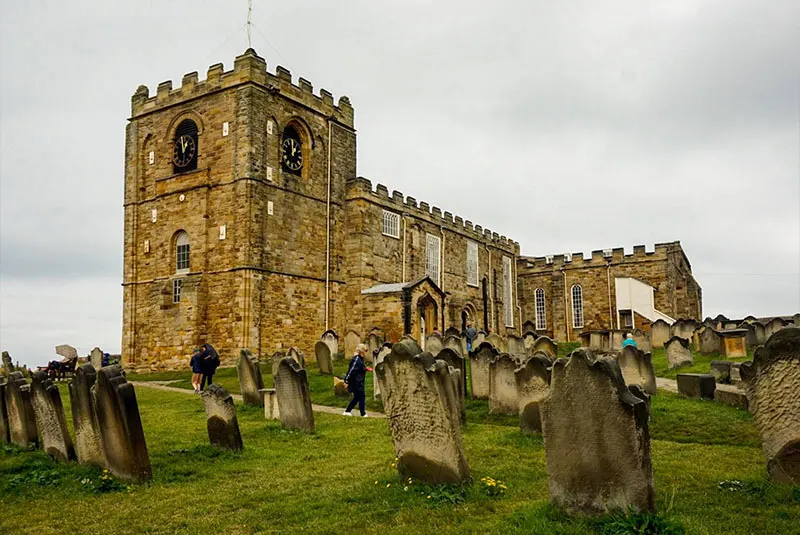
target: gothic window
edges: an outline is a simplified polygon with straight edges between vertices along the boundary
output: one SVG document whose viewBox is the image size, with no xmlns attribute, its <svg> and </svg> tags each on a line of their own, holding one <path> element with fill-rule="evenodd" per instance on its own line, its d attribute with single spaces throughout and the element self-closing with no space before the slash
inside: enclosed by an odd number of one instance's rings
<svg viewBox="0 0 800 535">
<path fill-rule="evenodd" d="M 303 156 L 303 150 L 301 137 L 296 127 L 289 125 L 284 129 L 281 144 L 281 159 L 283 171 L 300 176 L 304 165 Z"/>
<path fill-rule="evenodd" d="M 478 286 L 478 245 L 476 242 L 468 241 L 467 244 L 467 284 L 471 286 Z"/>
<path fill-rule="evenodd" d="M 576 328 L 583 328 L 584 324 L 582 292 L 582 287 L 578 284 L 574 284 L 571 289 L 572 303 L 573 327 Z"/>
<path fill-rule="evenodd" d="M 179 231 L 175 237 L 175 247 L 176 269 L 176 273 L 181 274 L 190 272 L 190 246 L 188 234 L 184 231 Z"/>
<path fill-rule="evenodd" d="M 504 318 L 506 327 L 514 327 L 513 306 L 512 268 L 511 258 L 504 255 L 503 260 L 503 296 Z"/>
<path fill-rule="evenodd" d="M 431 234 L 427 234 L 426 245 L 426 273 L 434 282 L 437 286 L 441 286 L 440 277 L 440 267 L 441 241 L 440 237 Z"/>
<path fill-rule="evenodd" d="M 536 330 L 546 330 L 546 309 L 545 292 L 543 288 L 537 288 L 535 291 L 535 308 Z"/>
<path fill-rule="evenodd" d="M 385 210 L 382 211 L 382 234 L 391 237 L 396 238 L 400 238 L 400 218 L 399 214 Z"/>
<path fill-rule="evenodd" d="M 173 144 L 173 171 L 175 174 L 197 169 L 198 145 L 198 128 L 195 122 L 189 119 L 184 119 L 178 126 L 175 132 Z"/>
</svg>

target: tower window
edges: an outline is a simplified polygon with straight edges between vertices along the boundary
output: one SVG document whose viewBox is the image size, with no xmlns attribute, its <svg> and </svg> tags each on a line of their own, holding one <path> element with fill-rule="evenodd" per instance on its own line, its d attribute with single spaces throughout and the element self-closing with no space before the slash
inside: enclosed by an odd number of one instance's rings
<svg viewBox="0 0 800 535">
<path fill-rule="evenodd" d="M 173 171 L 175 174 L 197 169 L 198 143 L 198 128 L 194 121 L 186 119 L 179 124 L 176 130 L 173 145 Z"/>
<path fill-rule="evenodd" d="M 176 263 L 176 273 L 180 274 L 183 273 L 188 273 L 190 269 L 190 247 L 188 234 L 184 231 L 179 231 L 175 239 Z"/>
<path fill-rule="evenodd" d="M 400 238 L 400 218 L 399 214 L 385 210 L 382 211 L 382 234 L 391 237 L 396 238 Z"/>
<path fill-rule="evenodd" d="M 478 245 L 476 242 L 468 241 L 467 244 L 467 284 L 471 286 L 478 286 Z"/>
<path fill-rule="evenodd" d="M 511 258 L 504 256 L 503 259 L 503 296 L 504 318 L 506 327 L 514 327 L 513 304 L 512 271 Z"/>
<path fill-rule="evenodd" d="M 426 275 L 430 277 L 438 287 L 441 285 L 440 274 L 441 238 L 431 234 L 426 234 Z"/>
<path fill-rule="evenodd" d="M 584 322 L 582 296 L 582 287 L 578 284 L 574 284 L 571 289 L 572 302 L 573 324 L 573 328 L 583 328 Z"/>
<path fill-rule="evenodd" d="M 299 132 L 295 127 L 290 125 L 284 128 L 281 145 L 281 158 L 283 170 L 292 174 L 301 175 L 301 171 L 304 164 L 303 159 L 303 152 L 302 141 Z"/>
<path fill-rule="evenodd" d="M 537 288 L 535 291 L 535 308 L 536 330 L 546 330 L 546 307 L 545 292 L 543 288 Z"/>
</svg>

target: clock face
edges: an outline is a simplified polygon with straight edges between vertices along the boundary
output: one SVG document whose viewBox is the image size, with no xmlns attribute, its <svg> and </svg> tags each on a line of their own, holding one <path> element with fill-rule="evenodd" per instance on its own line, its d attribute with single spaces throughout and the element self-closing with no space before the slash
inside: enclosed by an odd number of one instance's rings
<svg viewBox="0 0 800 535">
<path fill-rule="evenodd" d="M 193 159 L 196 153 L 196 147 L 195 142 L 192 136 L 184 134 L 178 137 L 175 141 L 173 156 L 173 162 L 178 167 L 186 167 Z"/>
<path fill-rule="evenodd" d="M 303 163 L 301 145 L 296 139 L 290 138 L 285 138 L 282 144 L 282 156 L 284 165 L 290 170 L 297 171 L 301 169 Z"/>
</svg>

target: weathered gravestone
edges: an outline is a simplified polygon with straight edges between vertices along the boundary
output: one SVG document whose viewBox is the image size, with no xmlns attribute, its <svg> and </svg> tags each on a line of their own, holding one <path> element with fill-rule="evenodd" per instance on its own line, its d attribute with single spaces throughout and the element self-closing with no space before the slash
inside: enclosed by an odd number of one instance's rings
<svg viewBox="0 0 800 535">
<path fill-rule="evenodd" d="M 477 332 L 475 337 L 472 342 L 472 351 L 476 350 L 485 340 L 486 342 L 486 333 L 481 330 Z"/>
<path fill-rule="evenodd" d="M 93 396 L 102 445 L 106 460 L 106 468 L 117 477 L 138 481 L 150 480 L 152 476 L 151 467 L 134 388 L 125 378 L 120 367 L 116 365 L 104 367 L 97 371 L 97 380 L 93 388 Z"/>
<path fill-rule="evenodd" d="M 75 433 L 75 446 L 78 462 L 82 464 L 94 464 L 101 467 L 107 465 L 102 447 L 102 442 L 92 395 L 92 389 L 96 381 L 96 370 L 90 363 L 77 368 L 73 379 L 69 385 L 70 401 L 73 425 Z"/>
<path fill-rule="evenodd" d="M 334 357 L 339 351 L 339 337 L 334 330 L 328 330 L 323 333 L 320 340 L 328 346 L 330 353 L 331 357 Z"/>
<path fill-rule="evenodd" d="M 387 355 L 391 353 L 392 343 L 384 343 L 377 351 L 375 355 L 374 364 L 376 365 L 384 359 Z M 375 400 L 380 399 L 381 395 L 379 382 L 378 382 L 375 369 L 375 366 L 373 366 L 373 395 Z"/>
<path fill-rule="evenodd" d="M 99 347 L 96 347 L 91 350 L 89 357 L 90 357 L 89 362 L 96 371 L 102 368 L 103 352 Z"/>
<path fill-rule="evenodd" d="M 793 315 L 793 322 L 794 326 L 799 327 L 800 327 L 800 313 L 797 313 Z"/>
<path fill-rule="evenodd" d="M 0 378 L 0 444 L 6 444 L 10 442 L 9 429 L 8 415 L 5 398 L 6 384 L 2 378 Z"/>
<path fill-rule="evenodd" d="M 74 359 L 78 358 L 78 354 L 76 348 L 67 344 L 63 344 L 61 345 L 55 346 L 55 352 L 60 356 L 66 359 Z"/>
<path fill-rule="evenodd" d="M 657 390 L 654 368 L 652 361 L 651 354 L 629 345 L 622 349 L 617 359 L 619 367 L 627 385 L 639 385 L 646 394 L 655 394 Z"/>
<path fill-rule="evenodd" d="M 502 337 L 496 333 L 492 332 L 488 336 L 487 335 L 485 341 L 493 345 L 497 349 L 499 353 L 507 352 L 507 341 Z"/>
<path fill-rule="evenodd" d="M 624 342 L 627 332 L 623 330 L 616 329 L 609 331 L 610 335 L 610 344 L 609 349 L 615 351 L 619 351 L 622 347 L 622 343 Z"/>
<path fill-rule="evenodd" d="M 706 354 L 719 353 L 721 340 L 717 330 L 707 326 L 701 326 L 696 333 L 696 343 L 701 354 Z"/>
<path fill-rule="evenodd" d="M 671 325 L 670 332 L 673 337 L 683 338 L 687 340 L 691 339 L 694 332 L 699 325 L 697 321 L 689 319 L 679 319 Z"/>
<path fill-rule="evenodd" d="M 287 357 L 280 361 L 278 373 L 275 377 L 275 389 L 277 394 L 281 423 L 283 428 L 314 432 L 315 426 L 306 370 L 300 367 L 295 360 Z"/>
<path fill-rule="evenodd" d="M 653 348 L 662 348 L 664 344 L 670 337 L 670 326 L 664 319 L 658 319 L 651 324 L 651 344 Z"/>
<path fill-rule="evenodd" d="M 273 379 L 277 376 L 279 364 L 282 359 L 288 356 L 287 353 L 281 351 L 277 351 L 270 357 L 271 368 Z"/>
<path fill-rule="evenodd" d="M 66 422 L 65 414 L 58 387 L 53 384 L 45 371 L 37 371 L 32 375 L 31 390 L 32 404 L 35 415 L 42 447 L 46 453 L 58 461 L 65 462 L 75 458 L 75 452 Z"/>
<path fill-rule="evenodd" d="M 344 338 L 344 358 L 349 358 L 355 354 L 356 347 L 361 343 L 361 337 L 358 333 L 353 330 L 349 330 L 346 334 Z M 372 356 L 371 352 L 364 358 L 371 362 L 372 360 Z"/>
<path fill-rule="evenodd" d="M 452 326 L 450 327 L 449 327 L 445 330 L 444 335 L 445 337 L 450 336 L 460 337 L 461 333 L 460 333 L 459 329 L 456 328 Z"/>
<path fill-rule="evenodd" d="M 526 355 L 533 355 L 535 351 L 534 348 L 535 341 L 538 336 L 533 332 L 526 332 L 522 338 L 525 349 Z"/>
<path fill-rule="evenodd" d="M 318 341 L 314 347 L 316 359 L 320 374 L 332 374 L 332 359 L 329 345 L 322 341 Z"/>
<path fill-rule="evenodd" d="M 423 353 L 417 344 L 408 339 L 393 345 L 391 353 L 376 365 L 377 375 L 383 395 L 383 403 L 388 420 L 401 475 L 434 484 L 463 482 L 469 478 L 469 469 L 462 444 L 460 419 L 455 380 L 451 375 L 451 369 L 444 361 L 435 359 L 428 353 Z"/>
<path fill-rule="evenodd" d="M 244 404 L 248 405 L 261 407 L 263 403 L 263 398 L 258 391 L 264 388 L 262 375 L 258 358 L 254 356 L 249 349 L 241 349 L 237 369 L 241 393 Z"/>
<path fill-rule="evenodd" d="M 719 334 L 721 338 L 721 349 L 720 353 L 724 356 L 729 358 L 736 357 L 747 357 L 747 345 L 746 340 L 747 330 L 741 329 L 732 329 L 730 330 L 720 331 Z"/>
<path fill-rule="evenodd" d="M 489 380 L 489 368 L 491 362 L 499 353 L 493 345 L 485 341 L 470 354 L 470 366 L 471 394 L 474 399 L 481 399 L 488 400 L 490 391 Z"/>
<path fill-rule="evenodd" d="M 212 446 L 233 451 L 239 451 L 243 449 L 243 444 L 238 424 L 233 398 L 223 387 L 217 384 L 212 384 L 202 393 L 207 419 L 207 428 L 210 442 Z"/>
<path fill-rule="evenodd" d="M 542 432 L 540 410 L 540 403 L 549 394 L 550 372 L 551 361 L 543 354 L 534 355 L 518 368 L 514 372 L 517 389 L 521 432 L 525 434 L 533 434 Z"/>
<path fill-rule="evenodd" d="M 742 382 L 741 375 L 741 367 L 743 363 L 733 362 L 730 367 L 730 380 L 731 384 L 736 384 Z"/>
<path fill-rule="evenodd" d="M 779 331 L 768 339 L 765 345 L 757 349 L 752 363 L 742 364 L 741 372 L 748 398 L 751 412 L 762 439 L 764 452 L 767 460 L 767 470 L 774 481 L 800 486 L 800 328 L 788 327 Z"/>
<path fill-rule="evenodd" d="M 595 358 L 589 350 L 579 349 L 572 352 L 568 358 L 557 360 L 552 367 L 550 394 L 540 403 L 550 495 L 555 504 L 572 512 L 593 514 L 617 510 L 653 511 L 655 506 L 647 407 L 645 402 L 632 394 L 625 385 L 620 370 L 613 359 Z"/>
<path fill-rule="evenodd" d="M 729 384 L 731 381 L 731 367 L 732 363 L 730 361 L 712 360 L 710 364 L 710 374 L 714 377 L 716 384 Z"/>
<path fill-rule="evenodd" d="M 548 355 L 551 359 L 555 359 L 558 355 L 558 351 L 557 344 L 550 338 L 546 336 L 539 336 L 534 343 L 534 352 L 540 351 Z"/>
<path fill-rule="evenodd" d="M 739 388 L 733 385 L 717 384 L 714 393 L 714 401 L 738 408 L 744 410 L 748 410 L 749 406 L 748 400 L 745 392 Z"/>
<path fill-rule="evenodd" d="M 525 356 L 526 352 L 524 343 L 522 339 L 513 335 L 509 335 L 506 340 L 507 346 L 507 350 L 509 354 L 516 357 Z"/>
<path fill-rule="evenodd" d="M 262 389 L 260 392 L 262 393 L 264 402 L 264 409 L 265 419 L 280 420 L 280 415 L 276 390 L 274 389 Z"/>
<path fill-rule="evenodd" d="M 665 349 L 666 357 L 669 369 L 692 364 L 693 362 L 693 358 L 689 347 L 689 343 L 688 339 L 683 338 L 676 336 L 672 336 L 665 344 Z"/>
<path fill-rule="evenodd" d="M 429 334 L 425 340 L 425 345 L 424 349 L 428 352 L 435 356 L 442 350 L 444 346 L 442 337 L 438 332 L 433 332 Z"/>
<path fill-rule="evenodd" d="M 463 343 L 461 338 L 456 336 L 449 335 L 445 337 L 445 338 L 443 343 L 444 347 L 452 350 L 460 356 L 463 357 L 464 353 L 464 348 Z"/>
<path fill-rule="evenodd" d="M 369 353 L 370 359 L 374 362 L 375 355 L 377 355 L 377 351 L 379 351 L 384 344 L 384 340 L 381 334 L 375 331 L 371 331 L 367 338 L 367 342 Z"/>
<path fill-rule="evenodd" d="M 515 371 L 518 365 L 516 360 L 512 356 L 507 353 L 502 353 L 494 358 L 490 363 L 489 368 L 489 414 L 518 414 L 519 410 L 519 399 L 516 386 Z"/>
<path fill-rule="evenodd" d="M 298 348 L 294 347 L 290 347 L 286 355 L 287 356 L 292 358 L 303 368 L 305 368 L 305 360 L 304 355 Z"/>
<path fill-rule="evenodd" d="M 676 379 L 679 394 L 690 399 L 713 399 L 716 385 L 713 375 L 709 374 L 701 374 L 688 373 L 684 374 L 677 374 Z"/>
<path fill-rule="evenodd" d="M 779 331 L 786 327 L 789 323 L 779 317 L 775 317 L 768 321 L 764 327 L 765 331 L 765 336 L 767 339 Z"/>
<path fill-rule="evenodd" d="M 631 385 L 628 385 L 628 390 L 636 397 L 644 401 L 646 405 L 647 409 L 648 415 L 650 414 L 651 402 L 651 395 L 646 392 L 642 389 L 640 385 L 635 384 Z"/>
<path fill-rule="evenodd" d="M 755 324 L 747 321 L 742 321 L 737 327 L 737 329 L 741 329 L 746 332 L 745 336 L 746 342 L 747 347 L 755 347 L 759 345 Z"/>
<path fill-rule="evenodd" d="M 14 371 L 15 371 L 12 359 L 7 351 L 2 351 L 2 366 L 5 371 L 9 374 Z"/>
<path fill-rule="evenodd" d="M 6 403 L 9 425 L 9 435 L 11 443 L 24 447 L 39 444 L 37 426 L 31 396 L 30 388 L 22 373 L 14 371 L 9 375 L 5 390 Z"/>
</svg>

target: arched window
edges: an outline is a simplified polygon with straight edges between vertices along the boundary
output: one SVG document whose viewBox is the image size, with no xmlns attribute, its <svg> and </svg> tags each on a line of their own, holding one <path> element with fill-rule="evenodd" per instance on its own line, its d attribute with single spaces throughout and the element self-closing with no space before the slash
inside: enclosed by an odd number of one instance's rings
<svg viewBox="0 0 800 535">
<path fill-rule="evenodd" d="M 537 288 L 535 291 L 535 308 L 536 330 L 546 330 L 546 311 L 545 292 L 543 288 Z"/>
<path fill-rule="evenodd" d="M 582 296 L 582 287 L 578 284 L 574 284 L 571 289 L 572 301 L 573 327 L 576 328 L 582 328 L 584 325 Z"/>
<path fill-rule="evenodd" d="M 178 126 L 175 132 L 173 147 L 173 171 L 175 174 L 197 169 L 198 143 L 198 129 L 196 123 L 189 119 L 184 119 Z"/>
<path fill-rule="evenodd" d="M 282 167 L 284 171 L 297 175 L 301 175 L 303 164 L 304 166 L 302 140 L 300 135 L 296 127 L 290 124 L 283 131 L 281 146 L 281 155 Z"/>
<path fill-rule="evenodd" d="M 188 273 L 190 269 L 190 246 L 188 233 L 184 231 L 179 231 L 175 237 L 175 247 L 176 269 L 176 273 L 180 274 L 183 273 Z"/>
</svg>

